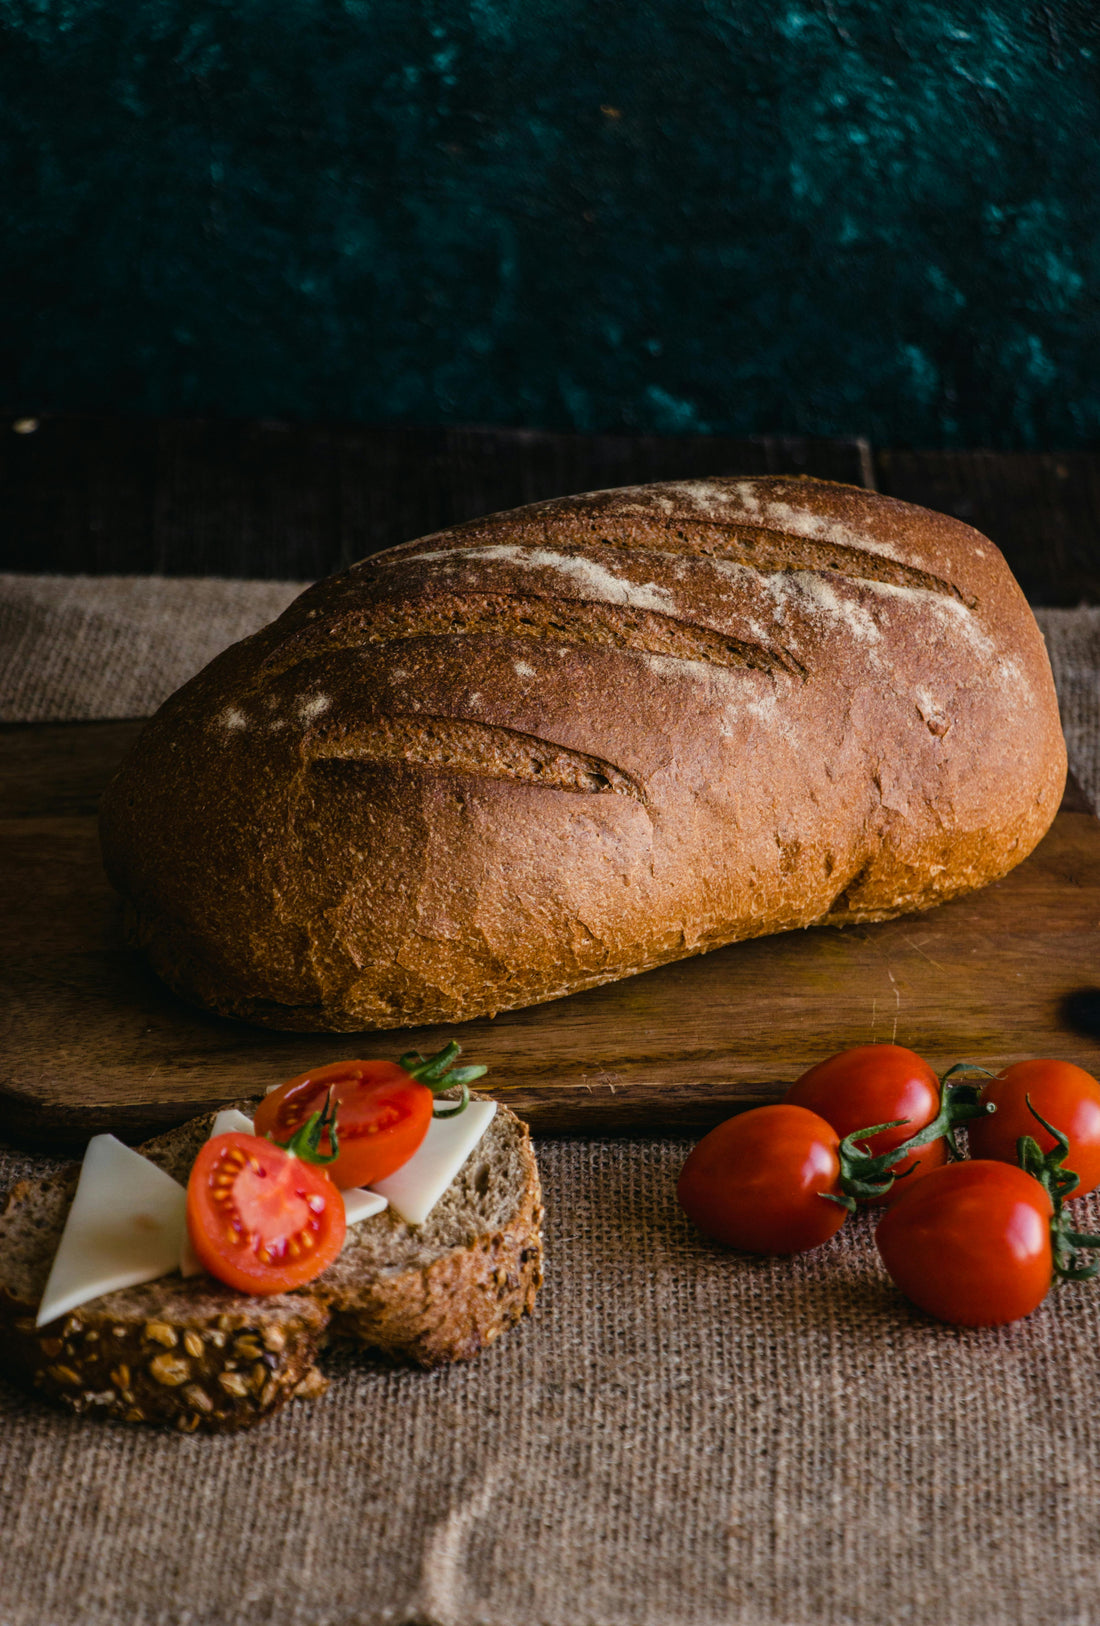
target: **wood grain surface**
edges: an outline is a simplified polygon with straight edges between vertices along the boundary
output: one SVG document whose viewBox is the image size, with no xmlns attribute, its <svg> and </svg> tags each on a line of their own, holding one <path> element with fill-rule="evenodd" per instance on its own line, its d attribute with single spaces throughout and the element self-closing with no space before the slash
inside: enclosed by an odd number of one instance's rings
<svg viewBox="0 0 1100 1626">
<path fill-rule="evenodd" d="M 804 474 L 858 484 L 872 484 L 870 449 L 858 438 L 831 440 L 776 436 L 741 439 L 724 436 L 580 435 L 474 427 L 434 428 L 43 416 L 33 433 L 13 433 L 0 417 L 0 530 L 3 568 L 22 571 L 199 575 L 304 579 L 324 575 L 389 546 L 486 514 L 548 497 L 655 480 L 717 474 Z"/>
<path fill-rule="evenodd" d="M 45 415 L 33 433 L 14 433 L 0 416 L 0 569 L 41 572 L 200 574 L 283 579 L 312 579 L 393 544 L 502 508 L 576 491 L 709 474 L 803 473 L 862 485 L 956 515 L 993 537 L 1034 605 L 1100 603 L 1100 452 L 912 451 L 873 447 L 863 438 L 583 435 L 471 426 L 437 428 L 61 416 Z"/>
<path fill-rule="evenodd" d="M 107 1127 L 133 1138 L 331 1059 L 357 1054 L 389 1056 L 459 1038 L 470 1059 L 489 1063 L 491 1089 L 542 1132 L 622 1132 L 702 1128 L 741 1106 L 774 1098 L 807 1066 L 844 1045 L 897 1038 L 942 1068 L 963 1057 L 995 1066 L 1023 1055 L 1056 1054 L 1100 1072 L 1100 825 L 1072 790 L 1049 835 L 1034 855 L 1001 883 L 931 913 L 876 926 L 812 930 L 749 942 L 540 1007 L 459 1026 L 355 1036 L 278 1035 L 194 1011 L 172 997 L 121 940 L 118 905 L 100 868 L 94 814 L 98 791 L 141 724 L 42 725 L 0 730 L 0 897 L 0 1134 L 31 1144 L 75 1143 Z"/>
</svg>

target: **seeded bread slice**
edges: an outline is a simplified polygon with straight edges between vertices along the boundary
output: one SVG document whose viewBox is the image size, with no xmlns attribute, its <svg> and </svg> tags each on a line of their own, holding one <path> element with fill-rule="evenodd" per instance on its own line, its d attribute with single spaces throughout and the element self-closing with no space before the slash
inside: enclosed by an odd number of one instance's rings
<svg viewBox="0 0 1100 1626">
<path fill-rule="evenodd" d="M 260 1297 L 238 1294 L 205 1274 L 186 1280 L 177 1275 L 102 1296 L 39 1330 L 33 1323 L 78 1179 L 77 1166 L 39 1182 L 22 1182 L 9 1193 L 0 1213 L 0 1370 L 25 1387 L 82 1415 L 174 1427 L 184 1432 L 229 1432 L 255 1424 L 293 1397 L 319 1395 L 327 1385 L 316 1358 L 329 1341 L 350 1341 L 397 1361 L 429 1366 L 472 1357 L 531 1309 L 542 1278 L 541 1191 L 527 1126 L 500 1106 L 485 1136 L 423 1226 L 408 1226 L 391 1209 L 351 1227 L 339 1259 L 314 1281 L 293 1293 Z M 209 1113 L 142 1145 L 140 1151 L 183 1183 L 213 1121 Z M 237 1103 L 249 1115 L 256 1102 Z"/>
</svg>

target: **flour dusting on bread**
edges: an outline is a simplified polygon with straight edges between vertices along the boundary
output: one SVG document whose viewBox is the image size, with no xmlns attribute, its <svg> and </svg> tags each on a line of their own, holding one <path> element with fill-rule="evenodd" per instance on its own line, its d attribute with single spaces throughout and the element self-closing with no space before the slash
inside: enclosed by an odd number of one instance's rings
<svg viewBox="0 0 1100 1626">
<path fill-rule="evenodd" d="M 161 708 L 103 798 L 103 847 L 110 874 L 128 900 L 134 938 L 178 993 L 218 1011 L 278 1028 L 355 1029 L 461 1020 L 551 999 L 719 944 L 828 921 L 874 920 L 933 905 L 996 879 L 1027 855 L 1048 827 L 1065 776 L 1065 755 L 1046 650 L 1028 606 L 996 548 L 960 521 L 849 486 L 784 477 L 720 477 L 560 498 L 472 521 L 381 555 L 312 588 L 271 627 L 227 652 Z M 278 716 L 329 701 L 300 728 L 273 733 L 245 725 L 275 698 Z"/>
<path fill-rule="evenodd" d="M 588 597 L 609 603 L 661 612 L 673 607 L 673 593 L 653 583 L 639 583 L 627 577 L 616 574 L 597 561 L 540 548 L 526 548 L 502 543 L 460 551 L 458 555 L 462 563 L 478 560 L 488 563 L 507 562 L 531 570 L 552 570 L 579 583 Z M 450 557 L 447 551 L 418 555 L 421 562 Z"/>
</svg>

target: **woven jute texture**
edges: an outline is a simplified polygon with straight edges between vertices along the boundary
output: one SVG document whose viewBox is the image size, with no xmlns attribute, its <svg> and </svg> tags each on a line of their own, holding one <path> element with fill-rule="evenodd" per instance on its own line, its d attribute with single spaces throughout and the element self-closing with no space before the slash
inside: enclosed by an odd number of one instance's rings
<svg viewBox="0 0 1100 1626">
<path fill-rule="evenodd" d="M 113 719 L 143 717 L 224 648 L 276 617 L 306 584 L 290 582 L 232 581 L 214 578 L 0 576 L 0 722 Z"/>
<path fill-rule="evenodd" d="M 0 1626 L 479 1626 L 1039 1626 L 1095 1626 L 1100 1610 L 1100 1291 L 1062 1287 L 1028 1320 L 1003 1330 L 967 1331 L 943 1327 L 907 1307 L 883 1275 L 865 1215 L 817 1252 L 789 1261 L 752 1260 L 710 1246 L 682 1220 L 672 1192 L 688 1141 L 540 1141 L 547 1209 L 548 1278 L 535 1315 L 471 1365 L 430 1374 L 387 1371 L 352 1356 L 331 1365 L 332 1387 L 320 1402 L 296 1404 L 252 1435 L 209 1441 L 68 1420 L 0 1383 Z M 30 593 L 56 628 L 69 607 L 111 629 L 107 646 L 86 635 L 87 675 L 35 684 L 45 658 L 24 635 L 21 672 L 2 666 L 0 707 L 6 717 L 140 714 L 213 650 L 187 657 L 188 596 L 179 582 L 152 681 L 143 665 L 149 619 L 129 642 L 114 583 L 31 585 L 6 584 L 16 607 Z M 1076 775 L 1094 800 L 1100 792 L 1100 612 L 1045 613 Z M 194 595 L 207 628 L 213 596 L 240 633 L 280 608 L 272 584 L 199 583 Z M 0 1148 L 0 1187 L 50 1161 Z M 113 661 L 125 706 L 112 714 L 102 691 L 95 673 Z M 165 583 L 125 587 L 148 616 Z M 1100 1228 L 1100 1202 L 1084 1200 L 1081 1228 Z"/>
</svg>

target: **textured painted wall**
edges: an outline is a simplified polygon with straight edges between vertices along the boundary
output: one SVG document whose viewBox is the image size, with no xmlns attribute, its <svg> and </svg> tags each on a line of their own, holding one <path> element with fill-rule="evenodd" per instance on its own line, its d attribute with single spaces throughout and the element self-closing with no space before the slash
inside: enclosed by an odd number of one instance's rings
<svg viewBox="0 0 1100 1626">
<path fill-rule="evenodd" d="M 919 0 L 318 0 L 0 0 L 0 174 L 6 230 L 0 266 L 0 403 L 28 408 L 539 424 L 588 430 L 866 432 L 885 442 L 1082 445 L 1100 436 L 1100 15 L 1095 0 L 950 4 Z"/>
</svg>

